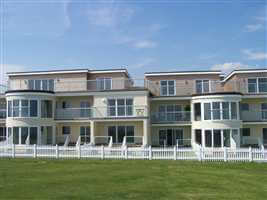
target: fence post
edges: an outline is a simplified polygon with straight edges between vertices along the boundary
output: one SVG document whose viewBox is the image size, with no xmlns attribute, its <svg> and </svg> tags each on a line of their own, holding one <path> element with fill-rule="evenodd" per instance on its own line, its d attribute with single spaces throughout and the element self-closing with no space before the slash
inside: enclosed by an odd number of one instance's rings
<svg viewBox="0 0 267 200">
<path fill-rule="evenodd" d="M 128 157 L 128 147 L 126 145 L 125 150 L 125 158 L 127 161 Z"/>
<path fill-rule="evenodd" d="M 224 149 L 224 162 L 227 162 L 227 150 L 225 146 Z"/>
<path fill-rule="evenodd" d="M 59 149 L 57 143 L 56 145 L 56 157 L 58 160 L 59 156 Z"/>
<path fill-rule="evenodd" d="M 249 161 L 252 162 L 253 161 L 252 154 L 252 149 L 250 145 L 249 150 Z"/>
<path fill-rule="evenodd" d="M 37 158 L 37 148 L 36 144 L 34 144 L 34 148 L 33 157 L 36 158 Z"/>
<path fill-rule="evenodd" d="M 81 147 L 82 146 L 78 145 L 78 159 L 81 159 Z"/>
<path fill-rule="evenodd" d="M 12 147 L 12 158 L 15 158 L 15 144 L 13 144 Z"/>
<path fill-rule="evenodd" d="M 102 144 L 101 149 L 101 158 L 103 161 L 104 157 L 104 146 Z"/>
<path fill-rule="evenodd" d="M 177 148 L 178 147 L 174 146 L 174 160 L 178 159 L 177 158 Z"/>
<path fill-rule="evenodd" d="M 200 145 L 199 150 L 199 161 L 202 161 L 202 147 Z"/>
<path fill-rule="evenodd" d="M 152 160 L 152 149 L 150 145 L 149 148 L 149 160 Z"/>
<path fill-rule="evenodd" d="M 264 145 L 262 146 L 262 150 L 263 162 L 265 159 L 265 157 L 264 153 L 265 149 L 264 150 Z"/>
</svg>

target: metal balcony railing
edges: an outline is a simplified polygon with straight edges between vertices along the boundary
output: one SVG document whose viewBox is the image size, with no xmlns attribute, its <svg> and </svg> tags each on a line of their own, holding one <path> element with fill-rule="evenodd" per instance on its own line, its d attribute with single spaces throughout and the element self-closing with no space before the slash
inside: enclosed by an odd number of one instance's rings
<svg viewBox="0 0 267 200">
<path fill-rule="evenodd" d="M 242 111 L 240 112 L 240 116 L 241 120 L 249 122 L 258 122 L 262 121 L 267 122 L 267 110 L 261 110 L 257 111 Z"/>
<path fill-rule="evenodd" d="M 56 109 L 55 115 L 55 119 L 65 120 L 80 119 L 85 119 L 92 118 L 93 116 L 93 108 L 68 108 L 64 109 Z"/>
<path fill-rule="evenodd" d="M 6 117 L 6 109 L 0 109 L 0 119 L 5 119 Z"/>
<path fill-rule="evenodd" d="M 191 112 L 189 111 L 181 111 L 179 112 L 159 112 L 151 113 L 151 119 L 152 123 L 189 123 L 191 120 Z"/>
</svg>

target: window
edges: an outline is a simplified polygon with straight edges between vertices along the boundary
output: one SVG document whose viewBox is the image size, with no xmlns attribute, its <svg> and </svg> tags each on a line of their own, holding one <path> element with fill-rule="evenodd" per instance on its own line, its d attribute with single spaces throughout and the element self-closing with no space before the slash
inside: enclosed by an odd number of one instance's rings
<svg viewBox="0 0 267 200">
<path fill-rule="evenodd" d="M 204 120 L 211 120 L 211 104 L 209 103 L 204 103 Z"/>
<path fill-rule="evenodd" d="M 235 102 L 231 102 L 231 119 L 237 119 L 237 103 Z"/>
<path fill-rule="evenodd" d="M 96 81 L 97 90 L 111 90 L 112 88 L 112 79 L 110 78 L 97 78 Z"/>
<path fill-rule="evenodd" d="M 159 108 L 159 116 L 161 121 L 181 121 L 183 120 L 182 111 L 182 106 L 180 105 L 171 104 L 167 105 L 160 105 Z"/>
<path fill-rule="evenodd" d="M 41 118 L 52 118 L 52 113 L 53 107 L 52 109 L 53 105 L 52 107 L 52 101 L 50 100 L 42 100 L 41 103 Z"/>
<path fill-rule="evenodd" d="M 62 129 L 62 133 L 63 135 L 67 135 L 71 134 L 71 130 L 70 126 L 63 126 Z"/>
<path fill-rule="evenodd" d="M 108 112 L 108 116 L 132 116 L 133 114 L 133 99 L 129 98 L 121 98 L 117 99 L 108 99 L 108 108 L 107 106 Z"/>
<path fill-rule="evenodd" d="M 3 141 L 7 140 L 6 139 L 6 127 L 0 127 L 0 142 Z"/>
<path fill-rule="evenodd" d="M 230 129 L 226 129 L 224 130 L 223 131 L 223 145 L 226 147 L 230 147 L 230 137 L 231 137 L 230 133 Z M 237 130 L 235 129 L 232 130 L 232 135 L 235 135 Z"/>
<path fill-rule="evenodd" d="M 212 147 L 212 131 L 210 130 L 205 130 L 205 147 Z"/>
<path fill-rule="evenodd" d="M 267 119 L 267 103 L 262 103 L 261 106 L 262 112 L 261 110 L 262 114 L 262 119 L 265 120 Z"/>
<path fill-rule="evenodd" d="M 86 101 L 82 101 L 81 103 L 80 101 L 80 109 L 81 107 L 80 113 L 80 117 L 91 117 L 92 115 L 90 105 L 90 103 Z"/>
<path fill-rule="evenodd" d="M 71 108 L 71 103 L 66 101 L 63 101 L 62 104 L 62 108 L 64 109 Z"/>
<path fill-rule="evenodd" d="M 175 129 L 170 128 L 166 129 L 160 129 L 159 132 L 159 145 L 163 146 L 167 145 L 168 146 L 177 145 L 177 141 L 178 143 L 178 145 L 183 145 L 183 129 Z"/>
<path fill-rule="evenodd" d="M 240 129 L 241 135 L 242 136 L 250 136 L 250 128 L 242 128 Z"/>
<path fill-rule="evenodd" d="M 257 79 L 248 79 L 248 92 L 251 93 L 256 93 L 257 91 Z"/>
<path fill-rule="evenodd" d="M 201 119 L 201 103 L 195 103 L 194 105 L 194 109 L 195 121 L 200 121 Z"/>
<path fill-rule="evenodd" d="M 249 78 L 248 81 L 248 93 L 254 93 L 263 92 L 267 92 L 267 78 L 265 77 L 263 78 Z"/>
<path fill-rule="evenodd" d="M 8 101 L 8 117 L 37 117 L 38 111 L 38 101 L 36 100 L 26 100 L 16 99 L 12 101 Z"/>
<path fill-rule="evenodd" d="M 223 119 L 226 120 L 230 119 L 229 112 L 229 102 L 222 102 L 222 109 Z"/>
<path fill-rule="evenodd" d="M 196 80 L 196 92 L 197 94 L 202 93 L 206 93 L 210 92 L 210 85 L 209 80 Z"/>
<path fill-rule="evenodd" d="M 258 78 L 258 82 L 259 92 L 267 92 L 267 78 Z"/>
<path fill-rule="evenodd" d="M 202 130 L 200 129 L 196 129 L 195 132 L 195 140 L 197 144 L 202 145 Z"/>
<path fill-rule="evenodd" d="M 37 138 L 38 136 L 38 128 L 36 127 L 13 127 L 13 140 L 13 144 L 19 144 L 23 145 L 28 144 L 37 144 L 38 140 Z M 12 128 L 9 128 L 9 135 L 11 135 L 12 129 Z"/>
<path fill-rule="evenodd" d="M 173 80 L 163 80 L 161 81 L 160 82 L 160 92 L 161 96 L 174 96 L 176 92 L 175 89 L 175 81 Z"/>
<path fill-rule="evenodd" d="M 112 137 L 113 143 L 122 143 L 125 136 L 126 138 L 126 142 L 129 143 L 134 143 L 134 126 L 109 126 L 108 129 L 108 136 Z"/>
<path fill-rule="evenodd" d="M 220 120 L 221 119 L 220 114 L 220 102 L 212 102 L 212 107 L 213 111 L 212 109 L 213 116 L 213 120 Z"/>
<path fill-rule="evenodd" d="M 222 146 L 221 135 L 221 130 L 220 129 L 218 130 L 219 129 L 215 130 L 217 129 L 213 130 L 214 145 L 212 146 L 217 147 L 221 147 Z"/>
<path fill-rule="evenodd" d="M 241 103 L 240 106 L 241 109 L 239 110 L 244 111 L 249 111 L 249 104 L 245 103 Z"/>
<path fill-rule="evenodd" d="M 81 126 L 80 129 L 81 143 L 90 143 L 90 127 L 88 126 Z"/>
<path fill-rule="evenodd" d="M 54 80 L 52 79 L 37 80 L 31 79 L 32 80 L 28 80 L 28 89 L 33 90 L 41 90 L 50 91 L 54 91 Z"/>
</svg>

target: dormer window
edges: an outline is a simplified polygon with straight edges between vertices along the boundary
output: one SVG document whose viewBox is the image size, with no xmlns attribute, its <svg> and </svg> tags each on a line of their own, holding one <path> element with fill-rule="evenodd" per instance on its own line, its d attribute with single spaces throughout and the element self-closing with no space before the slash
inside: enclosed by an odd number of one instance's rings
<svg viewBox="0 0 267 200">
<path fill-rule="evenodd" d="M 205 93 L 209 93 L 210 91 L 210 81 L 208 80 L 196 80 L 196 93 L 198 94 Z"/>
<path fill-rule="evenodd" d="M 175 80 L 164 80 L 160 81 L 160 92 L 161 96 L 174 96 L 176 94 L 175 87 Z"/>
</svg>

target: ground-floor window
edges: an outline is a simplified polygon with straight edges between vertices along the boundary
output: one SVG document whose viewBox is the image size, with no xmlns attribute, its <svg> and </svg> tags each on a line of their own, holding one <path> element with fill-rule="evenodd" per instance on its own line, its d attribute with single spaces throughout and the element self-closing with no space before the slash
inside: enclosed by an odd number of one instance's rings
<svg viewBox="0 0 267 200">
<path fill-rule="evenodd" d="M 6 127 L 0 127 L 0 142 L 3 141 L 7 140 L 6 139 Z"/>
<path fill-rule="evenodd" d="M 238 134 L 238 129 L 205 129 L 203 133 L 204 135 L 202 136 L 202 132 L 200 129 L 196 129 L 198 130 L 195 130 L 195 141 L 196 143 L 201 145 L 204 147 L 230 147 L 231 145 L 231 137 Z"/>
<path fill-rule="evenodd" d="M 160 129 L 159 132 L 159 145 L 164 146 L 162 145 L 167 146 L 177 145 L 183 145 L 183 129 L 176 129 L 168 128 L 166 129 Z"/>
<path fill-rule="evenodd" d="M 121 143 L 123 142 L 123 138 L 126 137 L 126 142 L 129 143 L 134 143 L 134 126 L 109 126 L 108 129 L 108 136 L 112 137 L 113 143 Z"/>
<path fill-rule="evenodd" d="M 90 143 L 90 137 L 91 131 L 89 126 L 81 126 L 80 129 L 81 142 L 82 144 L 86 143 Z"/>
<path fill-rule="evenodd" d="M 51 126 L 41 126 L 41 144 L 44 144 L 49 145 L 53 144 L 53 127 Z"/>
<path fill-rule="evenodd" d="M 13 144 L 37 144 L 38 130 L 38 128 L 36 127 L 13 127 Z"/>
</svg>

